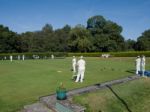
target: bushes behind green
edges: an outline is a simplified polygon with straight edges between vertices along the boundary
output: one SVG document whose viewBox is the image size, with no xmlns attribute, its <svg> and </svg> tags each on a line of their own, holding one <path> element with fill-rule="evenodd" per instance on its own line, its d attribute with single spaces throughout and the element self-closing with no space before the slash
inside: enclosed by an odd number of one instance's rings
<svg viewBox="0 0 150 112">
<path fill-rule="evenodd" d="M 131 51 L 129 52 L 115 52 L 109 53 L 112 55 L 110 56 L 119 57 L 134 57 L 144 55 L 147 57 L 150 57 L 150 51 Z"/>
<path fill-rule="evenodd" d="M 150 51 L 131 51 L 129 52 L 103 52 L 89 53 L 68 53 L 68 55 L 69 57 L 74 56 L 82 56 L 80 55 L 87 57 L 101 57 L 102 54 L 110 54 L 111 57 L 135 57 L 139 55 L 139 56 L 144 55 L 147 57 L 150 57 Z"/>
<path fill-rule="evenodd" d="M 51 58 L 52 53 L 56 58 L 64 57 L 68 56 L 67 57 L 77 56 L 81 56 L 81 55 L 85 57 L 101 57 L 102 54 L 110 54 L 111 57 L 135 57 L 139 55 L 139 56 L 144 55 L 147 57 L 150 57 L 150 51 L 131 51 L 129 52 L 103 52 L 87 53 L 74 53 L 58 52 L 53 52 L 37 53 L 6 53 L 0 54 L 0 58 L 1 60 L 6 58 L 7 59 L 9 59 L 10 55 L 14 56 L 13 57 L 13 59 L 18 59 L 18 56 L 23 57 L 21 56 L 25 55 L 25 58 L 28 59 L 46 59 Z"/>
<path fill-rule="evenodd" d="M 93 53 L 68 53 L 68 57 L 77 56 L 92 57 L 99 57 L 104 53 L 100 52 L 97 52 Z"/>
</svg>

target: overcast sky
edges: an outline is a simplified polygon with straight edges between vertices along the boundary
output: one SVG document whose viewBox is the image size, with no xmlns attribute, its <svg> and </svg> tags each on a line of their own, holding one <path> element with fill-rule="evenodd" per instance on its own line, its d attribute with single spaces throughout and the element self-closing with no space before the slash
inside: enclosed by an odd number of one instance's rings
<svg viewBox="0 0 150 112">
<path fill-rule="evenodd" d="M 117 23 L 118 24 L 123 27 L 123 31 L 122 34 L 125 38 L 126 39 L 132 39 L 136 40 L 141 34 L 143 32 L 148 29 L 150 29 L 150 0 L 0 0 L 0 24 L 5 25 L 3 26 L 8 26 L 12 31 L 20 33 L 28 31 L 34 31 L 41 30 L 42 27 L 47 23 L 51 24 L 52 25 L 54 29 L 61 28 L 65 25 L 68 24 L 72 26 L 73 27 L 78 24 L 82 24 L 86 26 L 86 23 L 89 17 L 97 15 L 102 15 L 106 20 L 110 20 Z"/>
</svg>

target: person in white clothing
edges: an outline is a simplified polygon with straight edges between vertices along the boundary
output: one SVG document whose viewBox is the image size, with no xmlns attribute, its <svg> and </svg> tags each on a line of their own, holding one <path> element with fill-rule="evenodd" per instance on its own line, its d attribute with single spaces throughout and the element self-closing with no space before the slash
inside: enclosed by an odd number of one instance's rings
<svg viewBox="0 0 150 112">
<path fill-rule="evenodd" d="M 71 69 L 73 72 L 72 79 L 75 79 L 76 75 L 77 77 L 76 71 L 77 73 L 77 68 L 76 70 L 77 66 L 77 61 L 75 56 L 73 56 L 72 63 L 72 69 Z"/>
<path fill-rule="evenodd" d="M 75 74 L 76 71 L 76 60 L 75 56 L 73 56 L 72 63 L 72 69 Z"/>
<path fill-rule="evenodd" d="M 52 59 L 54 59 L 54 55 L 52 53 L 51 58 Z"/>
<path fill-rule="evenodd" d="M 10 60 L 12 63 L 13 58 L 12 54 L 11 56 L 10 54 Z"/>
<path fill-rule="evenodd" d="M 136 61 L 135 59 L 136 71 L 136 75 L 138 75 L 139 74 L 141 61 L 140 56 L 137 56 Z"/>
<path fill-rule="evenodd" d="M 85 70 L 85 67 L 86 63 L 84 59 L 83 60 L 83 56 L 81 56 L 77 63 L 78 69 L 77 77 L 75 82 L 79 82 L 80 79 L 80 82 L 83 82 Z"/>
<path fill-rule="evenodd" d="M 145 66 L 145 60 L 146 62 L 145 57 L 143 54 L 141 57 L 141 67 L 142 75 L 144 78 Z"/>
<path fill-rule="evenodd" d="M 24 54 L 23 56 L 22 54 L 22 60 L 26 59 L 25 58 Z"/>
</svg>

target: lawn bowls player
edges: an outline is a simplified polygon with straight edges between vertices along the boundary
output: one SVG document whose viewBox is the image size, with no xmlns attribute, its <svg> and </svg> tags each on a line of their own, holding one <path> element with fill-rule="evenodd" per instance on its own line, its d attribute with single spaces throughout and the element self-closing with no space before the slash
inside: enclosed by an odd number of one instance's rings
<svg viewBox="0 0 150 112">
<path fill-rule="evenodd" d="M 137 56 L 136 61 L 135 59 L 136 65 L 136 75 L 138 75 L 139 74 L 141 61 L 140 56 Z"/>
<path fill-rule="evenodd" d="M 146 62 L 145 57 L 143 54 L 141 57 L 141 67 L 142 75 L 144 78 L 145 66 L 145 60 Z"/>
<path fill-rule="evenodd" d="M 11 56 L 10 54 L 10 60 L 12 63 L 13 58 L 12 54 Z"/>
<path fill-rule="evenodd" d="M 73 80 L 76 79 L 77 75 L 76 73 L 77 71 L 77 61 L 75 56 L 73 56 L 72 63 L 72 69 L 71 69 L 73 72 L 72 78 Z"/>
<path fill-rule="evenodd" d="M 76 60 L 75 56 L 73 56 L 72 63 L 72 69 L 75 74 L 76 72 L 76 63 L 77 65 Z"/>
<path fill-rule="evenodd" d="M 26 59 L 25 58 L 24 54 L 22 57 L 22 60 Z"/>
<path fill-rule="evenodd" d="M 75 82 L 79 82 L 80 79 L 80 82 L 83 82 L 85 70 L 85 67 L 86 63 L 84 59 L 83 60 L 83 56 L 81 56 L 77 63 L 78 69 L 77 78 Z"/>
</svg>

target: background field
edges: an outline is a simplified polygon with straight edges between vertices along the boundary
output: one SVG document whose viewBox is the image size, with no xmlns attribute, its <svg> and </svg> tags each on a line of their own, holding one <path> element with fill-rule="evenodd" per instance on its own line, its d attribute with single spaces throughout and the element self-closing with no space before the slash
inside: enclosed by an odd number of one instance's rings
<svg viewBox="0 0 150 112">
<path fill-rule="evenodd" d="M 23 107 L 23 105 L 29 104 L 34 102 L 37 101 L 40 96 L 48 95 L 52 93 L 55 93 L 56 88 L 59 86 L 60 82 L 63 82 L 65 86 L 68 90 L 76 88 L 82 87 L 101 82 L 104 82 L 110 80 L 116 79 L 134 74 L 135 65 L 134 64 L 134 58 L 111 58 L 107 59 L 97 58 L 85 58 L 87 64 L 85 76 L 85 79 L 83 83 L 76 83 L 71 80 L 72 73 L 70 69 L 71 69 L 71 58 L 67 58 L 63 59 L 58 59 L 50 60 L 52 59 L 44 60 L 28 60 L 22 61 L 16 60 L 12 62 L 8 61 L 10 60 L 4 61 L 0 61 L 0 91 L 1 89 L 0 96 L 0 112 L 14 112 L 18 110 Z M 150 65 L 147 64 L 146 69 L 150 68 Z M 147 58 L 147 63 L 149 63 L 150 59 Z M 57 71 L 62 71 L 60 72 Z"/>
</svg>

